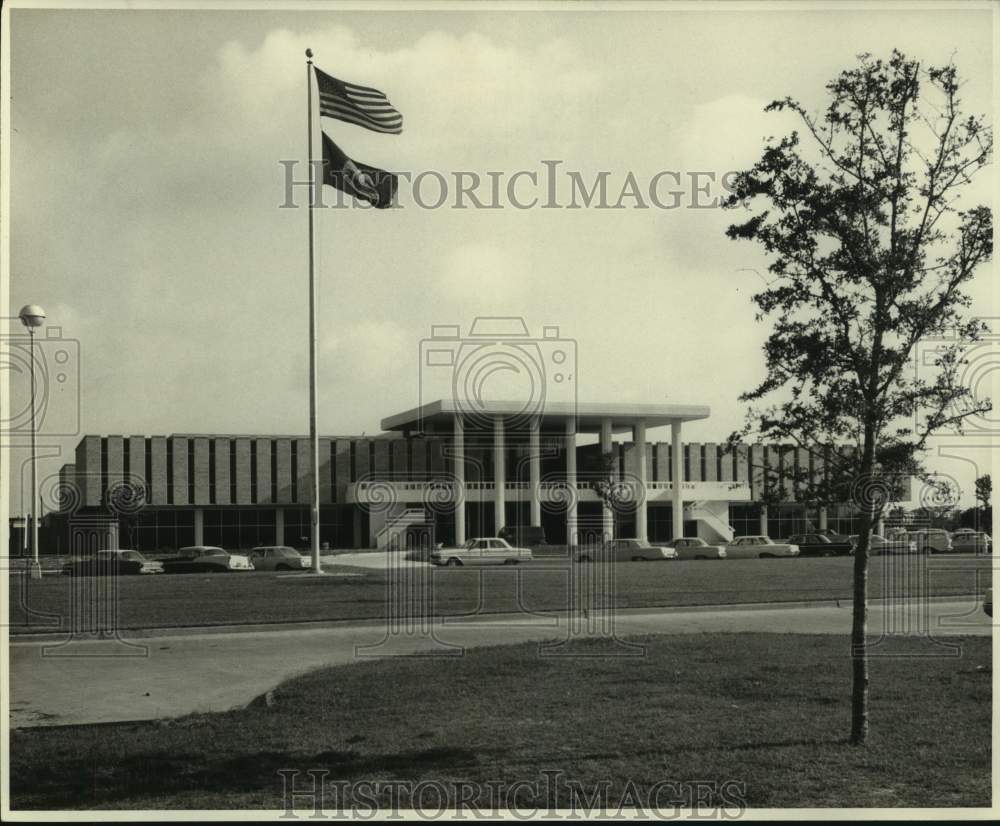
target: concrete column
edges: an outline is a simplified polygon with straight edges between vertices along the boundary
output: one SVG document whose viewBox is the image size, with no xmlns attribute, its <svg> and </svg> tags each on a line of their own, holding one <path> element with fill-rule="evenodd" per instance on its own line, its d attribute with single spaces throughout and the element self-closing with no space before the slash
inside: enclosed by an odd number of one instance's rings
<svg viewBox="0 0 1000 826">
<path fill-rule="evenodd" d="M 460 545 L 464 543 L 466 539 L 465 500 L 465 466 L 464 420 L 460 413 L 456 413 L 454 419 L 454 475 L 457 486 L 454 517 L 455 525 L 455 538 L 456 544 Z"/>
<path fill-rule="evenodd" d="M 633 426 L 633 438 L 637 460 L 636 474 L 638 479 L 637 484 L 638 489 L 636 499 L 636 537 L 641 541 L 646 541 L 648 537 L 647 522 L 647 492 L 646 487 L 647 483 L 646 460 L 646 422 L 642 419 Z"/>
<path fill-rule="evenodd" d="M 818 510 L 818 524 L 819 530 L 826 530 L 828 526 L 828 512 L 826 507 L 820 507 Z"/>
<path fill-rule="evenodd" d="M 601 423 L 600 438 L 600 448 L 602 455 L 602 463 L 605 456 L 612 451 L 614 447 L 613 440 L 612 423 L 611 419 L 603 419 Z M 603 524 L 602 531 L 605 539 L 610 540 L 614 538 L 614 515 L 610 506 L 606 502 L 602 502 L 602 509 Z"/>
<path fill-rule="evenodd" d="M 500 530 L 505 527 L 506 522 L 505 515 L 505 486 L 506 482 L 505 461 L 505 438 L 503 417 L 498 415 L 494 420 L 494 448 L 493 457 L 495 490 L 494 501 L 494 515 L 495 531 L 498 535 Z"/>
<path fill-rule="evenodd" d="M 541 526 L 540 487 L 540 417 L 532 419 L 529 425 L 529 464 L 530 522 L 531 526 Z"/>
<path fill-rule="evenodd" d="M 285 545 L 284 509 L 278 507 L 275 511 L 275 545 Z"/>
<path fill-rule="evenodd" d="M 194 511 L 194 545 L 204 545 L 204 511 L 200 508 L 196 508 Z"/>
<path fill-rule="evenodd" d="M 355 504 L 352 517 L 353 521 L 352 526 L 353 547 L 357 549 L 364 547 L 362 533 L 362 513 L 360 507 Z"/>
<path fill-rule="evenodd" d="M 683 447 L 681 437 L 682 422 L 674 420 L 671 424 L 671 438 L 672 486 L 672 518 L 674 539 L 682 538 L 684 517 L 683 504 L 684 463 L 683 458 Z"/>
<path fill-rule="evenodd" d="M 760 511 L 760 534 L 764 536 L 768 536 L 768 510 L 766 505 L 762 504 Z"/>
<path fill-rule="evenodd" d="M 578 544 L 577 494 L 576 427 L 575 420 L 571 417 L 566 422 L 565 450 L 566 456 L 566 483 L 569 489 L 567 503 L 566 523 L 567 543 L 570 547 Z"/>
</svg>

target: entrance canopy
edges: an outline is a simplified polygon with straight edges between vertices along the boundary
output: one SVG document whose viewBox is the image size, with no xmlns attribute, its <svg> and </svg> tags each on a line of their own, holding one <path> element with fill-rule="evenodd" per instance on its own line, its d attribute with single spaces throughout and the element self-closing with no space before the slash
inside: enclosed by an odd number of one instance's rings
<svg viewBox="0 0 1000 826">
<path fill-rule="evenodd" d="M 703 405 L 613 403 L 536 402 L 494 400 L 478 400 L 466 402 L 453 399 L 440 399 L 410 410 L 387 417 L 381 421 L 382 429 L 388 431 L 428 430 L 445 433 L 452 432 L 456 414 L 462 414 L 468 428 L 473 428 L 479 420 L 484 426 L 497 417 L 524 421 L 539 417 L 541 431 L 565 433 L 567 420 L 575 420 L 577 433 L 599 433 L 604 422 L 610 421 L 613 432 L 624 432 L 643 422 L 647 428 L 707 418 L 710 414 L 710 407 Z"/>
</svg>

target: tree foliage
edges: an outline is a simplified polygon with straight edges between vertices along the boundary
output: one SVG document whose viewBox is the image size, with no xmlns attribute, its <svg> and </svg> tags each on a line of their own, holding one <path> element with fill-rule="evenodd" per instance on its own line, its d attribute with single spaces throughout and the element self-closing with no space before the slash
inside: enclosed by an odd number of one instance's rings
<svg viewBox="0 0 1000 826">
<path fill-rule="evenodd" d="M 975 493 L 976 499 L 980 506 L 984 509 L 988 508 L 991 504 L 992 492 L 992 482 L 990 474 L 985 474 L 975 479 Z"/>
<path fill-rule="evenodd" d="M 868 544 L 873 523 L 898 494 L 899 481 L 922 472 L 921 455 L 930 436 L 949 427 L 960 431 L 963 419 L 992 409 L 962 382 L 963 353 L 985 330 L 979 321 L 965 317 L 971 301 L 963 289 L 992 254 L 992 212 L 984 205 L 960 208 L 961 193 L 992 158 L 992 132 L 985 117 L 962 114 L 960 78 L 954 65 L 927 67 L 895 50 L 887 62 L 866 54 L 826 86 L 829 104 L 817 115 L 790 97 L 770 103 L 767 110 L 793 112 L 802 125 L 805 142 L 798 132 L 768 142 L 758 163 L 736 175 L 734 193 L 725 206 L 748 210 L 750 217 L 727 228 L 730 239 L 758 242 L 768 256 L 771 281 L 753 297 L 758 318 L 773 325 L 764 347 L 766 376 L 740 398 L 752 405 L 743 434 L 805 451 L 824 472 L 803 477 L 804 499 L 823 503 L 843 500 L 846 487 L 862 515 L 854 567 L 852 743 L 864 744 L 868 733 L 867 604 Z"/>
<path fill-rule="evenodd" d="M 740 398 L 758 404 L 781 390 L 787 398 L 752 413 L 744 434 L 755 431 L 765 440 L 786 442 L 824 457 L 828 464 L 826 490 L 814 489 L 813 499 L 830 501 L 862 473 L 866 427 L 875 443 L 874 464 L 884 481 L 919 471 L 919 457 L 930 435 L 948 427 L 960 428 L 964 417 L 991 409 L 988 400 L 977 400 L 960 380 L 963 350 L 984 331 L 982 323 L 962 316 L 970 301 L 962 289 L 992 253 L 992 214 L 986 206 L 958 209 L 960 190 L 991 160 L 992 134 L 985 118 L 960 115 L 960 85 L 955 67 L 927 68 L 895 51 L 887 63 L 862 54 L 859 67 L 845 71 L 827 87 L 831 100 L 824 114 L 816 116 L 790 97 L 771 103 L 768 111 L 790 110 L 800 116 L 810 143 L 803 149 L 798 132 L 769 143 L 757 165 L 739 174 L 729 207 L 745 206 L 755 214 L 728 229 L 729 238 L 757 241 L 769 253 L 772 282 L 754 297 L 759 319 L 772 318 L 775 326 L 765 345 L 767 372 L 763 381 Z M 915 366 L 914 357 L 920 343 L 938 339 L 927 363 Z"/>
</svg>

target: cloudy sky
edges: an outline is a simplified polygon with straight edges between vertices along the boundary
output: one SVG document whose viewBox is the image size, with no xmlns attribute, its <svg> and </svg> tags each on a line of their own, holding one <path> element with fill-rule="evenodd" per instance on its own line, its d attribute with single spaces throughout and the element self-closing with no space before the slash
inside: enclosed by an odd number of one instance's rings
<svg viewBox="0 0 1000 826">
<path fill-rule="evenodd" d="M 421 396 L 420 346 L 435 324 L 469 324 L 475 316 L 522 316 L 533 334 L 553 325 L 575 342 L 579 399 L 709 404 L 714 416 L 690 429 L 691 439 L 722 440 L 743 418 L 735 397 L 762 376 L 760 345 L 766 334 L 749 301 L 767 264 L 758 249 L 723 237 L 732 216 L 717 209 L 692 209 L 691 173 L 719 176 L 754 162 L 765 136 L 793 129 L 790 119 L 760 111 L 772 98 L 791 95 L 819 109 L 825 83 L 864 51 L 886 56 L 894 46 L 931 64 L 954 59 L 967 80 L 962 99 L 970 112 L 990 111 L 994 78 L 989 10 L 938 10 L 516 11 L 83 11 L 15 10 L 11 16 L 12 54 L 11 307 L 39 302 L 65 337 L 79 341 L 81 431 L 87 433 L 299 433 L 307 431 L 307 316 L 306 211 L 278 208 L 284 199 L 282 159 L 302 159 L 306 141 L 304 48 L 313 48 L 318 66 L 339 78 L 383 89 L 406 118 L 402 136 L 377 135 L 344 123 L 323 122 L 348 155 L 389 169 L 441 173 L 453 189 L 444 208 L 420 209 L 403 188 L 404 209 L 385 211 L 331 209 L 319 214 L 320 431 L 327 433 L 373 433 L 385 415 L 416 405 Z M 455 172 L 498 176 L 502 187 L 521 169 L 544 177 L 547 159 L 587 180 L 606 170 L 612 203 L 631 172 L 642 187 L 660 171 L 680 173 L 661 183 L 660 200 L 682 199 L 680 208 L 618 209 L 516 209 L 502 193 L 503 209 L 453 209 Z M 44 439 L 47 473 L 66 461 L 77 439 Z M 994 315 L 986 270 L 973 288 L 976 313 Z M 547 194 L 523 178 L 515 194 L 523 202 Z M 13 453 L 14 490 L 27 451 Z M 26 382 L 11 378 L 15 411 Z M 969 481 L 971 472 L 963 459 L 951 471 Z M 435 201 L 436 188 L 428 177 L 423 201 Z M 73 387 L 52 400 L 72 406 Z"/>
</svg>

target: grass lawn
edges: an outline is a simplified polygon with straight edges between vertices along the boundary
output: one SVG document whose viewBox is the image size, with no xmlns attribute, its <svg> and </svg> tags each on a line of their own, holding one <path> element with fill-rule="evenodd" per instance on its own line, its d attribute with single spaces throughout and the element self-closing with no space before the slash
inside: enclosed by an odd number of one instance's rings
<svg viewBox="0 0 1000 826">
<path fill-rule="evenodd" d="M 390 805 L 387 781 L 435 781 L 452 791 L 460 783 L 478 783 L 476 805 L 579 806 L 606 782 L 605 802 L 613 812 L 630 781 L 642 802 L 660 780 L 675 784 L 659 800 L 661 812 L 675 794 L 689 803 L 697 782 L 707 783 L 713 803 L 743 801 L 750 807 L 853 806 L 989 806 L 991 799 L 991 640 L 964 638 L 962 657 L 879 656 L 872 660 L 871 743 L 865 750 L 848 746 L 850 665 L 844 638 L 826 636 L 722 634 L 634 638 L 647 646 L 646 657 L 541 657 L 537 645 L 472 649 L 464 657 L 391 659 L 321 670 L 290 681 L 274 692 L 274 702 L 220 714 L 195 715 L 173 721 L 12 731 L 12 808 L 283 808 L 279 769 L 328 770 L 328 781 L 369 782 L 366 796 Z M 895 642 L 892 653 L 916 655 L 930 651 L 918 639 Z M 580 655 L 606 653 L 603 641 L 581 642 Z M 547 794 L 542 772 L 561 772 Z M 503 783 L 501 795 L 490 800 L 489 781 Z M 333 790 L 324 807 L 335 812 Z"/>
<path fill-rule="evenodd" d="M 336 567 L 343 575 L 318 578 L 298 574 L 164 575 L 149 577 L 123 577 L 118 580 L 116 602 L 119 628 L 132 629 L 206 625 L 381 618 L 391 609 L 403 615 L 453 615 L 491 612 L 564 610 L 568 607 L 572 575 L 579 575 L 581 566 L 559 560 L 541 560 L 512 568 L 438 569 L 427 566 L 400 569 L 391 576 L 383 569 Z M 625 608 L 835 599 L 851 597 L 852 558 L 800 558 L 796 559 L 626 563 L 615 566 L 613 583 L 601 579 L 592 608 L 615 606 Z M 992 559 L 969 557 L 893 557 L 875 557 L 871 564 L 870 594 L 873 599 L 886 594 L 920 596 L 982 593 L 989 583 Z M 39 580 L 11 576 L 11 622 L 13 633 L 66 630 L 77 616 L 104 616 L 109 612 L 92 610 L 94 601 L 106 598 L 107 590 L 98 579 L 51 576 Z"/>
</svg>

